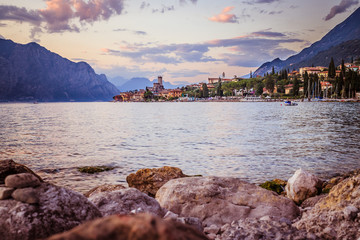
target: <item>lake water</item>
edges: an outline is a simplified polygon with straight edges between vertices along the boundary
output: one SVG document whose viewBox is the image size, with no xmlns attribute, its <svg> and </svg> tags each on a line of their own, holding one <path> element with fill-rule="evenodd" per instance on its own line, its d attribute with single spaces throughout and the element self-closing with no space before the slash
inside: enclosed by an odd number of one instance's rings
<svg viewBox="0 0 360 240">
<path fill-rule="evenodd" d="M 107 183 L 122 183 L 126 186 L 126 176 L 142 168 L 152 168 L 166 166 L 175 166 L 181 168 L 185 174 L 195 174 L 238 177 L 248 181 L 256 183 L 277 178 L 288 179 L 297 169 L 302 168 L 325 178 L 360 167 L 360 103 L 301 103 L 294 107 L 286 107 L 278 103 L 208 102 L 176 103 L 104 103 L 42 103 L 38 104 L 22 103 L 0 104 L 0 159 L 10 159 L 28 166 L 47 180 L 83 192 L 95 186 Z M 103 165 L 117 167 L 112 171 L 91 175 L 77 172 L 77 167 Z"/>
</svg>

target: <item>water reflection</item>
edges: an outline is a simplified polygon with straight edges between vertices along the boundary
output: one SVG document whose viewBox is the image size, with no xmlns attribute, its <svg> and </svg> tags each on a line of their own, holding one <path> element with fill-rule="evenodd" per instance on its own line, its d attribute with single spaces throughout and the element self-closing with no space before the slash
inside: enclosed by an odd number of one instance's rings
<svg viewBox="0 0 360 240">
<path fill-rule="evenodd" d="M 255 183 L 274 178 L 288 178 L 297 169 L 301 167 L 325 177 L 334 173 L 359 168 L 360 144 L 360 103 L 302 103 L 295 107 L 285 107 L 277 103 L 90 103 L 45 103 L 43 104 L 0 104 L 0 159 L 11 159 L 26 164 L 37 171 L 44 169 L 61 169 L 57 173 L 43 173 L 48 179 L 64 185 L 84 189 L 101 183 L 124 182 L 128 174 L 144 167 L 159 167 L 167 165 L 180 167 L 187 174 L 196 174 L 240 177 Z M 112 165 L 118 169 L 97 178 L 80 174 L 76 171 L 76 167 L 86 165 Z"/>
</svg>

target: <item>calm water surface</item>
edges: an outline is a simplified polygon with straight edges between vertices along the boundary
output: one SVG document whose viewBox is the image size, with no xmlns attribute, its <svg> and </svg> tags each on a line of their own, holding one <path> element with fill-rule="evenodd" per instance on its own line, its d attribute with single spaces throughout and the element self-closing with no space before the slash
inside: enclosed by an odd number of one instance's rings
<svg viewBox="0 0 360 240">
<path fill-rule="evenodd" d="M 126 183 L 125 179 L 127 175 L 141 168 L 152 168 L 166 165 L 180 167 L 185 174 L 196 174 L 238 177 L 256 183 L 275 178 L 287 179 L 300 167 L 326 178 L 338 173 L 360 168 L 360 103 L 301 103 L 295 107 L 285 107 L 278 103 L 215 103 L 44 103 L 36 104 L 22 103 L 0 104 L 0 159 L 11 159 L 28 166 L 49 181 L 81 191 L 85 191 L 95 186 L 106 183 Z M 117 167 L 109 172 L 92 175 L 79 173 L 75 167 L 91 165 L 106 165 Z"/>
</svg>

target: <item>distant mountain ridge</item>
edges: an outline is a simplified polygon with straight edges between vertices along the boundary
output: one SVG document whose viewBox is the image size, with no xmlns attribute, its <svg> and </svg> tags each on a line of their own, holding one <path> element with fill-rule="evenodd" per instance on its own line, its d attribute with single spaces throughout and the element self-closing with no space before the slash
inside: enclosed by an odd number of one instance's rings
<svg viewBox="0 0 360 240">
<path fill-rule="evenodd" d="M 309 47 L 304 49 L 299 53 L 290 57 L 283 61 L 278 58 L 270 62 L 265 63 L 254 72 L 254 76 L 259 75 L 261 76 L 268 72 L 271 72 L 273 66 L 275 69 L 275 71 L 279 71 L 285 68 L 293 69 L 295 65 L 297 67 L 295 68 L 307 66 L 302 64 L 308 64 L 309 60 L 315 57 L 319 53 L 328 50 L 333 47 L 337 46 L 343 43 L 351 40 L 360 39 L 360 7 L 355 12 L 350 15 L 346 20 L 339 24 L 328 33 L 319 41 L 316 42 Z M 317 65 L 321 65 L 314 61 L 312 64 Z M 328 65 L 329 63 L 325 64 Z"/>
<path fill-rule="evenodd" d="M 117 85 L 117 88 L 121 91 L 128 91 L 144 89 L 147 87 L 152 87 L 154 83 L 158 81 L 157 79 L 151 81 L 147 78 L 143 78 L 139 77 L 137 78 L 133 78 L 127 81 L 121 85 Z M 168 82 L 163 81 L 163 86 L 164 84 L 165 89 L 173 89 L 184 86 L 182 85 L 174 85 Z M 114 80 L 109 80 L 112 81 Z M 115 83 L 117 82 L 112 82 Z"/>
<path fill-rule="evenodd" d="M 36 43 L 22 44 L 17 44 L 10 40 L 0 39 L 0 101 L 24 101 L 28 100 L 45 101 L 86 101 L 109 100 L 118 93 L 118 89 L 108 81 L 105 75 L 97 75 L 88 63 L 82 62 L 76 63 L 64 58 L 57 54 L 50 51 Z"/>
</svg>

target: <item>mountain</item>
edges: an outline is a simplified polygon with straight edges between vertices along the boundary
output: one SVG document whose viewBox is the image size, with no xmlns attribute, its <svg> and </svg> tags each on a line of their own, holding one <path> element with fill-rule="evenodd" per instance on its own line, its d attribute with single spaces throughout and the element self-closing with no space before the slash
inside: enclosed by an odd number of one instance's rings
<svg viewBox="0 0 360 240">
<path fill-rule="evenodd" d="M 158 81 L 159 80 L 155 79 L 152 81 L 151 81 L 147 78 L 133 78 L 126 82 L 122 85 L 118 87 L 121 91 L 130 91 L 135 90 L 144 89 L 147 87 L 152 87 L 153 85 L 153 83 L 157 83 Z M 165 89 L 173 89 L 184 86 L 182 85 L 174 85 L 168 82 L 163 81 L 163 86 L 164 84 Z"/>
<path fill-rule="evenodd" d="M 333 47 L 341 44 L 348 41 L 356 39 L 360 39 L 360 7 L 354 13 L 349 16 L 346 20 L 339 24 L 328 33 L 319 41 L 316 42 L 309 47 L 304 49 L 299 53 L 290 57 L 283 61 L 278 58 L 270 62 L 265 63 L 257 69 L 254 73 L 255 77 L 257 75 L 263 76 L 266 72 L 271 72 L 273 66 L 275 68 L 275 72 L 285 68 L 293 69 L 293 66 L 306 66 L 298 64 L 301 62 L 305 63 L 314 57 L 319 53 L 328 50 Z M 316 62 L 311 63 L 315 65 L 321 65 Z M 329 61 L 325 66 L 329 65 Z"/>
<path fill-rule="evenodd" d="M 118 77 L 109 78 L 108 81 L 112 83 L 114 85 L 119 89 L 120 89 L 120 87 L 128 81 L 130 80 L 124 78 L 120 76 L 116 76 Z"/>
<path fill-rule="evenodd" d="M 331 56 L 334 60 L 335 66 L 337 66 L 341 64 L 342 58 L 346 62 L 350 62 L 352 57 L 355 61 L 356 58 L 360 57 L 360 39 L 357 39 L 353 40 L 347 41 L 336 46 L 332 47 L 329 49 L 318 53 L 318 54 L 311 58 L 292 65 L 290 70 L 295 69 L 302 67 L 315 65 L 316 66 L 321 66 L 328 67 L 331 60 Z"/>
<path fill-rule="evenodd" d="M 23 45 L 15 43 L 10 40 L 0 39 L 0 101 L 11 101 L 15 100 L 20 101 L 28 100 L 47 101 L 86 101 L 109 100 L 118 93 L 118 89 L 108 81 L 105 75 L 97 75 L 88 63 L 82 62 L 76 63 L 62 57 L 50 51 L 36 43 L 31 43 Z"/>
</svg>

